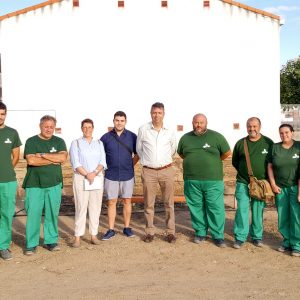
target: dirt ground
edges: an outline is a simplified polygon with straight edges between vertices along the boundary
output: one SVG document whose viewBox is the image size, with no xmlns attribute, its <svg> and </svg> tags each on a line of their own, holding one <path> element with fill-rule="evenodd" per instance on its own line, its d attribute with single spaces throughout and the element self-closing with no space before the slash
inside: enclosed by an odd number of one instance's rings
<svg viewBox="0 0 300 300">
<path fill-rule="evenodd" d="M 184 204 L 176 209 L 177 241 L 174 245 L 164 241 L 164 213 L 160 210 L 156 215 L 157 234 L 153 243 L 147 244 L 142 241 L 144 225 L 144 217 L 141 210 L 133 214 L 132 227 L 136 234 L 135 238 L 129 239 L 122 235 L 122 220 L 118 217 L 116 227 L 118 233 L 116 237 L 97 246 L 90 245 L 88 232 L 79 249 L 70 248 L 73 232 L 74 216 L 59 216 L 59 225 L 61 252 L 52 253 L 39 246 L 38 253 L 30 257 L 23 255 L 24 246 L 25 216 L 19 216 L 14 219 L 14 227 L 12 251 L 15 258 L 8 262 L 0 260 L 0 299 L 300 299 L 300 258 L 291 257 L 290 253 L 282 254 L 275 250 L 280 244 L 280 237 L 277 231 L 276 210 L 267 210 L 265 214 L 265 247 L 257 248 L 248 242 L 239 250 L 232 249 L 232 225 L 235 211 L 229 209 L 226 213 L 226 229 L 225 240 L 228 248 L 219 249 L 210 240 L 200 245 L 192 243 L 193 234 L 188 210 Z M 100 220 L 99 239 L 107 229 L 107 217 L 104 210 Z"/>
</svg>

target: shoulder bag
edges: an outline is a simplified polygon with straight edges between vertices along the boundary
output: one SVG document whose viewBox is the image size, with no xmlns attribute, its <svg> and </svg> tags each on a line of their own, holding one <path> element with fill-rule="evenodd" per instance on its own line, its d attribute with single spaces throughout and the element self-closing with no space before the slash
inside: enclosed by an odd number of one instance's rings
<svg viewBox="0 0 300 300">
<path fill-rule="evenodd" d="M 273 201 L 275 196 L 270 185 L 269 181 L 264 179 L 258 180 L 254 175 L 252 170 L 249 152 L 246 139 L 245 137 L 244 142 L 244 148 L 247 166 L 250 182 L 248 186 L 249 188 L 249 193 L 251 197 L 257 200 L 264 201 L 266 202 Z"/>
<path fill-rule="evenodd" d="M 120 144 L 130 153 L 132 158 L 134 157 L 134 153 L 132 151 L 129 147 L 130 146 L 128 146 L 118 138 L 112 133 L 111 132 L 111 136 Z"/>
</svg>

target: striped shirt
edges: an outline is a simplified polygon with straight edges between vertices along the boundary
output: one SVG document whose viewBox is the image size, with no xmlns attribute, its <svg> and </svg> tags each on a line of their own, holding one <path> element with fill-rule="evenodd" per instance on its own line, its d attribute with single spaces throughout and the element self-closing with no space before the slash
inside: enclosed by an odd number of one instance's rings
<svg viewBox="0 0 300 300">
<path fill-rule="evenodd" d="M 107 169 L 106 158 L 103 143 L 99 140 L 92 140 L 90 144 L 84 137 L 80 137 L 82 138 L 72 141 L 70 149 L 70 158 L 73 170 L 76 172 L 76 168 L 82 167 L 88 172 L 92 172 L 96 169 L 98 165 L 102 165 L 104 170 Z"/>
</svg>

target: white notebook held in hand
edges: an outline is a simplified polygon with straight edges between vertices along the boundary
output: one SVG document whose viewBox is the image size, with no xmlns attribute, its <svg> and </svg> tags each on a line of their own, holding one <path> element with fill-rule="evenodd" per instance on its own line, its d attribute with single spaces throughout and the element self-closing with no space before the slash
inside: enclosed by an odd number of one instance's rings
<svg viewBox="0 0 300 300">
<path fill-rule="evenodd" d="M 94 179 L 93 183 L 91 185 L 90 182 L 86 179 L 84 179 L 84 189 L 85 191 L 98 190 L 103 189 L 103 175 L 101 176 L 96 176 Z"/>
</svg>

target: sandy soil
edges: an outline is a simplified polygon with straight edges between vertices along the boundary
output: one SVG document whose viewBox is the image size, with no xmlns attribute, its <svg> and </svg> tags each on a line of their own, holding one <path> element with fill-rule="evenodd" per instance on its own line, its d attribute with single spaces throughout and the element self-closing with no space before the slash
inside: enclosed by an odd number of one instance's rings
<svg viewBox="0 0 300 300">
<path fill-rule="evenodd" d="M 232 224 L 235 211 L 227 210 L 226 221 L 226 237 L 227 248 L 219 249 L 209 240 L 201 245 L 192 243 L 193 232 L 191 228 L 189 213 L 185 206 L 176 210 L 177 234 L 178 239 L 176 244 L 169 244 L 163 240 L 164 213 L 159 211 L 156 215 L 157 234 L 153 243 L 147 244 L 141 241 L 144 225 L 144 215 L 138 212 L 133 215 L 132 226 L 137 236 L 131 239 L 124 237 L 121 232 L 122 228 L 121 218 L 117 220 L 118 235 L 110 241 L 103 242 L 98 246 L 90 245 L 88 233 L 79 249 L 70 248 L 73 231 L 73 216 L 60 216 L 59 221 L 61 252 L 52 253 L 39 246 L 37 255 L 29 257 L 23 255 L 24 243 L 25 216 L 15 217 L 12 251 L 15 258 L 10 262 L 0 261 L 0 299 L 166 299 L 300 299 L 300 258 L 291 257 L 290 254 L 281 254 L 275 250 L 280 244 L 280 237 L 276 229 L 276 211 L 268 210 L 265 214 L 265 247 L 257 248 L 248 242 L 241 250 L 232 249 Z M 101 215 L 100 239 L 106 230 L 107 219 L 106 215 Z"/>
</svg>

